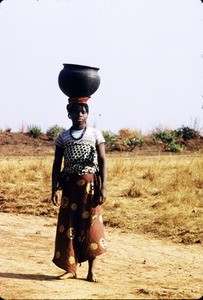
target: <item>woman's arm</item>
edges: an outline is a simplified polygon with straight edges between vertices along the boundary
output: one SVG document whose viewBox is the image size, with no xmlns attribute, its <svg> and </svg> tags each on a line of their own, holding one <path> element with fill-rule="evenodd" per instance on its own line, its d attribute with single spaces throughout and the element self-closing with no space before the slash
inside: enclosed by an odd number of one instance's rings
<svg viewBox="0 0 203 300">
<path fill-rule="evenodd" d="M 54 205 L 56 205 L 58 202 L 58 194 L 56 193 L 57 191 L 58 185 L 58 181 L 61 169 L 62 162 L 64 151 L 64 149 L 60 147 L 56 146 L 55 152 L 55 156 L 52 169 L 52 194 L 51 198 Z"/>
<path fill-rule="evenodd" d="M 100 199 L 100 204 L 103 204 L 106 200 L 107 190 L 106 192 L 107 184 L 107 170 L 106 163 L 105 148 L 105 144 L 103 143 L 101 143 L 96 146 L 98 157 L 99 171 L 101 178 L 101 182 Z"/>
</svg>

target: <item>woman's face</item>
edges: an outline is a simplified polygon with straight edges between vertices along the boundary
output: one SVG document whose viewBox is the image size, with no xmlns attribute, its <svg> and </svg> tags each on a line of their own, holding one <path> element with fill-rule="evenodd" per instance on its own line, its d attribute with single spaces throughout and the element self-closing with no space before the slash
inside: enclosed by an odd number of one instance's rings
<svg viewBox="0 0 203 300">
<path fill-rule="evenodd" d="M 72 120 L 73 124 L 77 125 L 81 125 L 86 124 L 86 123 L 88 116 L 86 109 L 83 105 L 77 105 L 73 110 L 70 115 L 70 116 Z"/>
</svg>

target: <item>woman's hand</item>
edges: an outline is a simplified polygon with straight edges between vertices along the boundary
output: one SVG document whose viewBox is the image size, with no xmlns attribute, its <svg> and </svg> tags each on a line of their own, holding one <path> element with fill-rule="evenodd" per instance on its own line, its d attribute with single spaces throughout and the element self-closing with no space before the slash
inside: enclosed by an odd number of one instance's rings
<svg viewBox="0 0 203 300">
<path fill-rule="evenodd" d="M 105 148 L 105 144 L 103 143 L 101 143 L 96 146 L 96 147 L 98 155 L 99 171 L 101 178 L 101 184 L 102 188 L 100 190 L 98 194 L 98 199 L 97 203 L 100 205 L 102 205 L 106 200 L 106 189 L 107 183 L 106 185 L 107 179 L 107 170 L 106 165 Z"/>
<path fill-rule="evenodd" d="M 106 189 L 105 188 L 101 188 L 100 192 L 99 193 L 98 204 L 101 205 L 105 203 L 106 199 Z"/>
<path fill-rule="evenodd" d="M 53 204 L 56 205 L 58 204 L 59 200 L 59 193 L 58 195 L 57 191 L 52 191 L 52 194 L 51 199 Z"/>
<path fill-rule="evenodd" d="M 55 152 L 55 156 L 53 165 L 52 170 L 52 192 L 51 199 L 54 205 L 56 205 L 58 204 L 59 196 L 57 192 L 58 188 L 59 178 L 61 167 L 64 151 L 64 149 L 57 146 L 56 147 Z"/>
</svg>

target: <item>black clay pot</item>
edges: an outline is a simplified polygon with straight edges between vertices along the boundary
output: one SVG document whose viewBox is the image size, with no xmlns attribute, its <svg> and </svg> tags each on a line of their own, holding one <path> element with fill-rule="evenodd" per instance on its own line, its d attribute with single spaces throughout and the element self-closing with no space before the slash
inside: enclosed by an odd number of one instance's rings
<svg viewBox="0 0 203 300">
<path fill-rule="evenodd" d="M 71 98 L 81 97 L 85 97 L 90 96 L 94 93 L 95 93 L 98 88 L 100 84 L 100 78 L 98 73 L 99 69 L 99 68 L 92 67 L 80 65 L 70 64 L 63 64 L 64 68 L 60 71 L 58 79 L 58 83 L 60 88 L 65 95 Z"/>
</svg>

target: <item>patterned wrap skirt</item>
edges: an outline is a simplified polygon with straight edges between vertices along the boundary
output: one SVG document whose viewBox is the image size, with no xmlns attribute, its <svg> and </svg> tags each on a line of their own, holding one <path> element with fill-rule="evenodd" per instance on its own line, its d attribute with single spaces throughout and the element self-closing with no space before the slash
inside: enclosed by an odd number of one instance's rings
<svg viewBox="0 0 203 300">
<path fill-rule="evenodd" d="M 62 198 L 58 216 L 58 220 L 55 243 L 55 252 L 53 262 L 55 264 L 60 268 L 68 272 L 75 273 L 77 268 L 77 264 L 86 261 L 104 253 L 107 252 L 106 245 L 103 222 L 102 220 L 101 207 L 95 202 L 94 195 L 94 174 L 87 174 L 81 175 L 69 174 L 64 176 L 62 182 Z"/>
</svg>

